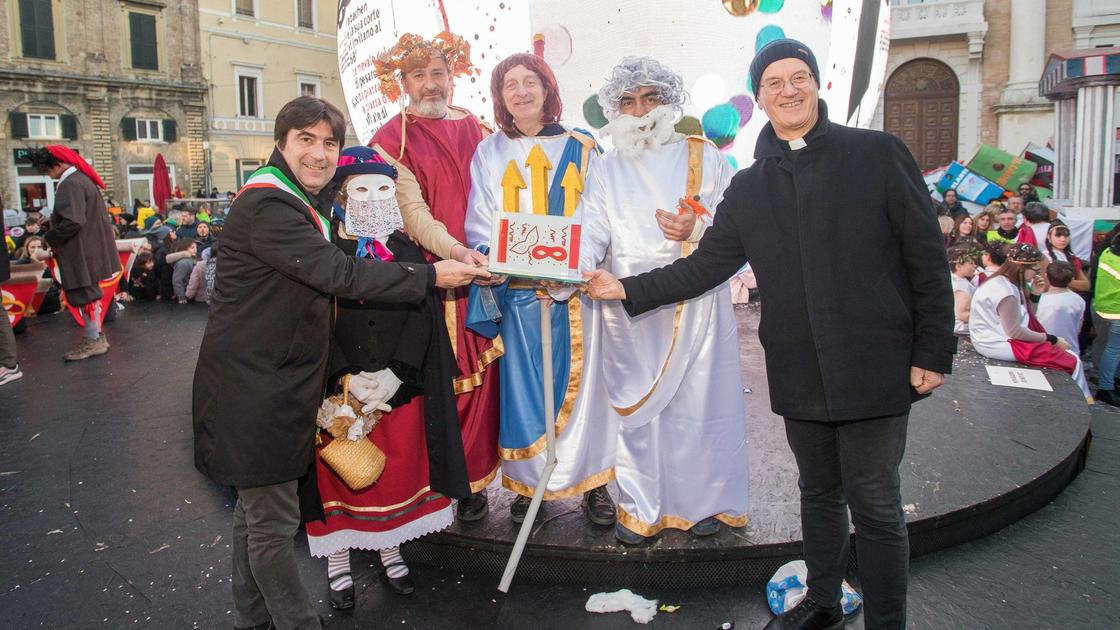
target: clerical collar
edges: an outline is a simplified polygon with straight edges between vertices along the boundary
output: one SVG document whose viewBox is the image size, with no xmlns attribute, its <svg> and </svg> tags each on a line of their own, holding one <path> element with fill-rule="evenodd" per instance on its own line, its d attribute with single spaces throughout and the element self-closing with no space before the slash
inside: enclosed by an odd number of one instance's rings
<svg viewBox="0 0 1120 630">
<path fill-rule="evenodd" d="M 788 141 L 778 138 L 777 139 L 779 146 L 787 153 L 801 150 L 808 146 L 809 142 L 815 139 L 822 131 L 822 123 L 828 122 L 826 118 L 822 116 L 804 136 Z"/>
</svg>

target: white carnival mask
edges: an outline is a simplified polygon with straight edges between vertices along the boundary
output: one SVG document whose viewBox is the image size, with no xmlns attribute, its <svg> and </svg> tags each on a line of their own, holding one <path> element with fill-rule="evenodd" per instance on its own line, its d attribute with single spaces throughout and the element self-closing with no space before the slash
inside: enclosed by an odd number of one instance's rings
<svg viewBox="0 0 1120 630">
<path fill-rule="evenodd" d="M 395 196 L 396 188 L 395 181 L 389 176 L 378 174 L 363 174 L 350 177 L 344 182 L 347 195 L 345 228 L 349 234 L 365 237 L 383 238 L 404 226 L 398 203 Z"/>
</svg>

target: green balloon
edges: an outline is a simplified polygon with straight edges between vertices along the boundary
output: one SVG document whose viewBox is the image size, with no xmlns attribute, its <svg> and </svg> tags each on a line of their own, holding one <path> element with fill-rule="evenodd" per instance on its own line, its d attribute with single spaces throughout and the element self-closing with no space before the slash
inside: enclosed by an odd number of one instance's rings
<svg viewBox="0 0 1120 630">
<path fill-rule="evenodd" d="M 608 123 L 602 108 L 599 103 L 596 95 L 592 94 L 583 104 L 583 114 L 586 121 L 595 129 L 600 129 Z"/>
<path fill-rule="evenodd" d="M 722 103 L 706 111 L 702 118 L 702 125 L 705 135 L 719 146 L 723 146 L 733 140 L 739 128 L 740 114 L 730 103 Z"/>
<path fill-rule="evenodd" d="M 758 9 L 761 13 L 775 13 L 781 10 L 784 5 L 784 0 L 761 0 Z"/>
<path fill-rule="evenodd" d="M 698 136 L 703 136 L 704 135 L 702 126 L 700 120 L 693 116 L 684 116 L 675 126 L 674 128 L 677 132 L 685 135 Z"/>
</svg>

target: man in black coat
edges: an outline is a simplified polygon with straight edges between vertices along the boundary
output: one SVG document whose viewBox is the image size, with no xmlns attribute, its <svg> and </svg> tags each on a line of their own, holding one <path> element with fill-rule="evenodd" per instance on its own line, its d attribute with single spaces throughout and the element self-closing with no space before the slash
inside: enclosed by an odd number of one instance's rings
<svg viewBox="0 0 1120 630">
<path fill-rule="evenodd" d="M 104 319 L 102 281 L 111 278 L 122 269 L 109 216 L 101 191 L 105 185 L 93 168 L 75 151 L 60 145 L 50 145 L 29 152 L 29 160 L 40 173 L 58 181 L 49 227 L 43 238 L 51 248 L 61 277 L 61 283 L 67 302 L 78 309 L 83 318 L 85 335 L 80 343 L 63 356 L 66 361 L 82 360 L 108 352 L 110 344 L 100 328 Z"/>
<path fill-rule="evenodd" d="M 423 300 L 431 287 L 453 288 L 489 274 L 455 261 L 441 261 L 433 265 L 358 260 L 345 254 L 330 242 L 326 212 L 333 192 L 325 189 L 334 175 L 346 123 L 340 111 L 322 99 L 302 96 L 288 103 L 277 115 L 274 134 L 277 147 L 266 166 L 252 176 L 233 205 L 224 228 L 215 289 L 194 379 L 193 404 L 196 467 L 216 483 L 237 487 L 238 499 L 234 512 L 233 591 L 237 627 L 317 628 L 321 627 L 298 576 L 292 541 L 300 520 L 297 481 L 309 472 L 313 456 L 316 411 L 323 398 L 332 321 L 332 296 L 414 304 Z"/>
<path fill-rule="evenodd" d="M 820 99 L 816 60 L 804 43 L 778 39 L 759 52 L 751 66 L 752 85 L 770 122 L 759 135 L 753 166 L 735 176 L 695 254 L 652 272 L 619 280 L 602 270 L 587 274 L 589 295 L 597 299 L 621 299 L 632 317 L 661 305 L 690 299 L 720 284 L 749 260 L 757 280 L 762 304 L 759 338 L 764 348 L 773 411 L 785 418 L 787 438 L 798 464 L 805 560 L 808 568 L 808 598 L 767 626 L 778 628 L 839 628 L 843 621 L 839 603 L 848 554 L 848 507 L 853 516 L 867 628 L 904 628 L 909 549 L 898 478 L 911 402 L 938 387 L 951 368 L 955 345 L 946 254 L 920 171 L 903 143 L 891 135 L 832 124 Z"/>
</svg>

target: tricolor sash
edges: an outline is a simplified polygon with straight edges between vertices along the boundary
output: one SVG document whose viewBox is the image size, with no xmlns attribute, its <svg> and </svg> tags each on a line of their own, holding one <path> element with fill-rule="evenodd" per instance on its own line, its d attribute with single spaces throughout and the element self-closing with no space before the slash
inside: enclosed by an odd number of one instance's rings
<svg viewBox="0 0 1120 630">
<path fill-rule="evenodd" d="M 279 169 L 273 166 L 266 166 L 255 171 L 242 187 L 238 194 L 252 189 L 267 188 L 282 190 L 297 198 L 306 208 L 314 225 L 325 239 L 330 241 L 330 225 L 328 220 L 316 210 L 306 195 Z"/>
</svg>

